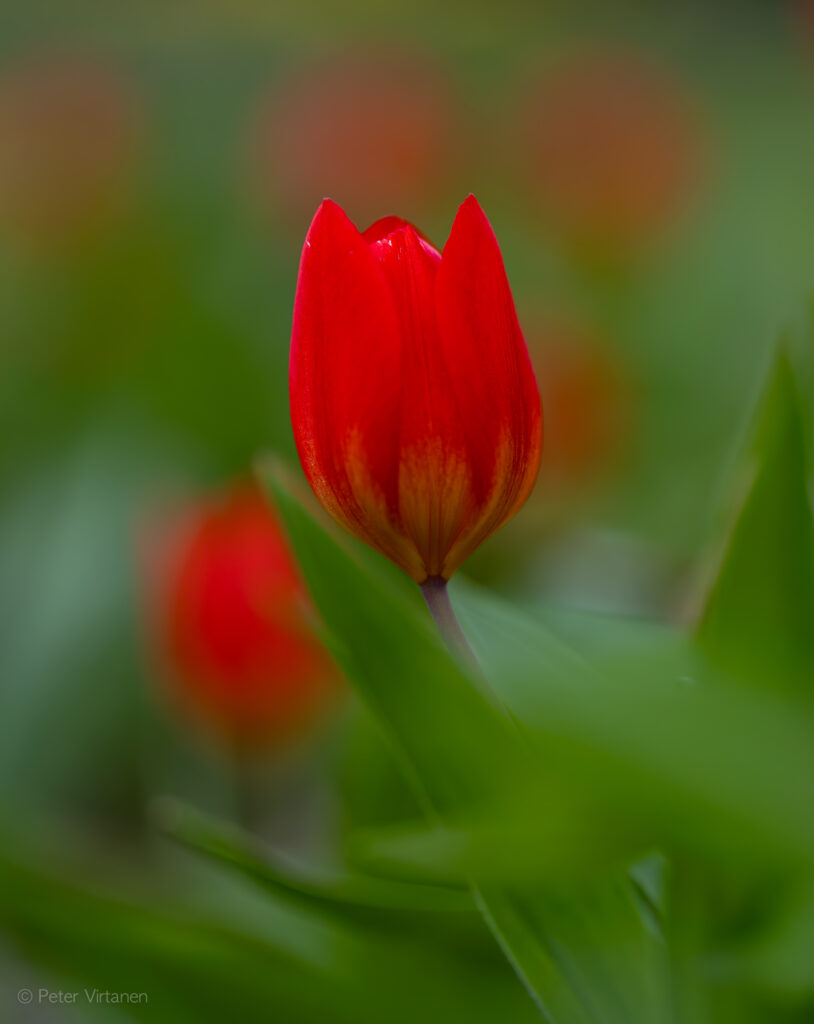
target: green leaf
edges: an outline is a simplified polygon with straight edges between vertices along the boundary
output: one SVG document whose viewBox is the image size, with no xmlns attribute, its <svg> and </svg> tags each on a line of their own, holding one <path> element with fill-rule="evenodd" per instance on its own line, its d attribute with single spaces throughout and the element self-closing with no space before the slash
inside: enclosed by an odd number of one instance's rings
<svg viewBox="0 0 814 1024">
<path fill-rule="evenodd" d="M 578 887 L 541 888 L 534 899 L 529 891 L 487 887 L 481 890 L 485 914 L 491 919 L 497 935 L 513 950 L 520 950 L 529 988 L 537 997 L 544 1015 L 551 1020 L 579 1024 L 669 1021 L 666 949 L 660 938 L 644 926 L 627 874 L 621 869 L 611 878 L 600 877 L 589 883 L 581 882 Z"/>
<path fill-rule="evenodd" d="M 814 529 L 807 488 L 807 435 L 793 371 L 785 353 L 779 354 L 757 432 L 756 448 L 757 466 L 751 487 L 738 516 L 719 575 L 710 595 L 699 632 L 700 644 L 717 663 L 745 681 L 780 690 L 809 689 L 814 681 Z"/>
<path fill-rule="evenodd" d="M 378 722 L 358 699 L 348 715 L 337 774 L 341 813 L 341 838 L 343 843 L 347 843 L 348 836 L 360 828 L 420 819 L 422 815 L 421 808 L 393 754 L 392 747 Z"/>
<path fill-rule="evenodd" d="M 329 1006 L 331 1020 L 343 1024 L 413 1024 L 431 1008 L 443 1019 L 463 1018 L 488 1024 L 502 1013 L 523 1024 L 537 1017 L 502 958 L 471 943 L 457 946 L 427 930 L 404 934 L 339 919 L 315 906 L 287 907 L 268 897 L 259 905 L 254 890 L 247 892 L 238 884 L 224 887 L 221 875 L 206 877 L 206 906 L 199 895 L 186 902 L 177 882 L 172 895 L 140 892 L 126 899 L 99 891 L 98 884 L 78 883 L 39 865 L 29 851 L 21 859 L 0 856 L 0 919 L 3 935 L 35 969 L 30 987 L 80 991 L 86 987 L 114 991 L 147 993 L 147 1001 L 127 1008 L 130 1019 L 176 1024 L 220 1024 L 227 1020 L 264 1024 L 271 1018 L 303 1024 L 322 1024 Z"/>
<path fill-rule="evenodd" d="M 344 873 L 317 873 L 278 853 L 272 854 L 252 835 L 224 822 L 218 822 L 168 797 L 156 808 L 156 815 L 164 831 L 182 844 L 239 873 L 272 892 L 289 896 L 308 905 L 326 908 L 337 907 L 344 916 L 356 910 L 369 919 L 369 912 L 454 913 L 474 910 L 470 896 L 464 889 L 395 882 L 376 877 Z"/>
<path fill-rule="evenodd" d="M 322 621 L 332 640 L 336 655 L 358 692 L 386 732 L 430 815 L 471 805 L 481 805 L 497 792 L 507 774 L 516 775 L 521 771 L 522 757 L 514 728 L 494 696 L 469 675 L 445 650 L 416 588 L 412 601 L 339 545 L 290 492 L 279 473 L 269 473 L 268 481 Z"/>
<path fill-rule="evenodd" d="M 724 863 L 734 854 L 756 864 L 794 864 L 814 857 L 814 823 L 805 809 L 814 799 L 814 755 L 810 707 L 758 689 L 748 692 L 708 664 L 687 639 L 662 626 L 604 619 L 605 640 L 598 644 L 591 615 L 581 627 L 573 613 L 567 630 L 582 646 L 576 651 L 559 638 L 561 617 L 527 611 L 510 606 L 493 594 L 469 584 L 458 588 L 455 599 L 491 682 L 511 713 L 520 720 L 536 751 L 556 768 L 541 786 L 535 778 L 502 804 L 508 815 L 502 827 L 521 816 L 538 784 L 540 817 L 524 824 L 526 837 L 549 847 L 543 862 L 551 869 L 558 861 L 556 846 L 562 844 L 563 857 L 576 841 L 574 829 L 588 808 L 597 832 L 585 831 L 584 842 L 596 844 L 609 823 L 617 825 L 604 841 L 612 852 L 626 832 L 649 848 L 660 843 Z"/>
<path fill-rule="evenodd" d="M 501 704 L 487 694 L 449 657 L 429 628 L 429 617 L 417 602 L 411 602 L 341 548 L 292 495 L 279 473 L 271 473 L 268 480 L 319 612 L 347 674 L 380 722 L 387 728 L 426 797 L 428 820 L 449 823 L 464 813 L 488 809 L 502 793 L 536 773 L 540 766 L 525 743 L 523 732 L 502 713 Z M 497 940 L 544 1015 L 562 1024 L 590 1019 L 597 996 L 610 983 L 604 974 L 601 933 L 580 934 L 578 929 L 567 929 L 563 937 L 554 939 L 562 922 L 560 915 L 547 913 L 538 891 L 519 893 L 499 885 L 480 886 L 478 878 L 469 878 L 474 894 Z M 611 1005 L 603 1021 L 653 1020 L 647 1016 L 650 1002 L 642 996 L 649 983 L 637 977 L 635 986 Z M 614 1005 L 635 1007 L 637 1016 L 616 1016 Z M 610 903 L 616 916 L 620 889 L 614 888 Z M 552 959 L 548 942 L 566 951 Z M 640 936 L 646 934 L 641 918 L 636 915 Z M 625 907 L 633 904 L 629 892 L 623 899 Z"/>
<path fill-rule="evenodd" d="M 330 977 L 320 969 L 316 932 L 308 940 L 315 954 L 311 962 L 297 954 L 294 941 L 288 950 L 199 912 L 106 896 L 36 867 L 0 858 L 0 908 L 4 935 L 15 943 L 25 958 L 37 966 L 35 990 L 41 987 L 82 990 L 86 987 L 112 991 L 146 993 L 147 1001 L 126 1008 L 135 1019 L 179 1024 L 237 1019 L 250 1022 L 267 1020 L 270 1005 L 285 1019 L 316 1023 L 324 1018 L 321 1004 L 335 997 Z M 336 1004 L 336 1019 L 351 1023 L 356 1008 L 340 997 Z"/>
</svg>

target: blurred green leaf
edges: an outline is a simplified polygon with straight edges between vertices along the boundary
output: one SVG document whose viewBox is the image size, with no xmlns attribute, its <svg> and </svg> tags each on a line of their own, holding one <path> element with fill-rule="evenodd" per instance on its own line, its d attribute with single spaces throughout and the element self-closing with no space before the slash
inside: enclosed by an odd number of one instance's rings
<svg viewBox="0 0 814 1024">
<path fill-rule="evenodd" d="M 353 1021 L 353 1011 L 314 965 L 302 962 L 294 955 L 198 914 L 110 898 L 4 857 L 0 863 L 0 904 L 4 934 L 14 940 L 25 957 L 48 975 L 38 978 L 42 986 L 146 993 L 148 1002 L 127 1007 L 132 1019 L 173 1022 L 218 1022 L 235 1017 L 247 1021 L 267 1021 L 270 1006 L 290 1021 L 320 1021 L 320 1001 L 335 997 L 337 1020 Z"/>
<path fill-rule="evenodd" d="M 164 799 L 157 809 L 158 819 L 166 832 L 181 843 L 239 872 L 265 888 L 290 895 L 309 904 L 327 908 L 336 906 L 345 914 L 355 912 L 389 912 L 442 913 L 470 911 L 474 908 L 466 890 L 437 886 L 401 883 L 358 874 L 315 872 L 278 853 L 273 854 L 251 835 L 225 823 L 216 821 L 174 800 Z"/>
<path fill-rule="evenodd" d="M 485 915 L 492 921 L 497 937 L 512 950 L 520 949 L 526 980 L 539 1000 L 543 1015 L 552 1020 L 589 1024 L 596 1022 L 663 1022 L 670 1019 L 666 948 L 660 937 L 645 927 L 627 875 L 622 869 L 611 878 L 600 876 L 592 882 L 581 881 L 578 887 L 541 888 L 536 894 L 523 890 L 487 887 L 481 890 Z"/>
<path fill-rule="evenodd" d="M 267 478 L 323 623 L 336 642 L 336 654 L 353 684 L 384 728 L 430 814 L 486 803 L 499 789 L 505 776 L 517 776 L 522 760 L 512 725 L 493 694 L 480 687 L 446 651 L 415 588 L 415 600 L 409 601 L 349 554 L 304 508 L 287 488 L 281 473 L 270 471 Z"/>
<path fill-rule="evenodd" d="M 546 787 L 563 795 L 544 805 L 540 821 L 557 821 L 573 803 L 592 798 L 600 821 L 609 819 L 639 835 L 648 848 L 663 842 L 724 863 L 734 853 L 760 863 L 801 864 L 814 857 L 814 824 L 805 809 L 814 801 L 814 750 L 811 743 L 812 722 L 808 704 L 791 704 L 785 696 L 756 691 L 745 693 L 739 683 L 722 677 L 693 646 L 690 639 L 660 625 L 604 618 L 605 639 L 600 647 L 593 632 L 594 615 L 579 630 L 571 614 L 570 638 L 586 637 L 585 651 L 568 646 L 550 629 L 543 613 L 525 611 L 500 600 L 495 594 L 468 584 L 454 592 L 463 619 L 496 690 L 513 716 L 520 720 L 541 758 L 556 767 Z M 537 780 L 532 780 L 521 797 L 519 790 L 503 806 L 521 814 L 525 798 L 530 801 Z M 555 845 L 560 833 L 551 828 L 547 842 Z M 540 843 L 545 841 L 545 825 L 539 824 Z"/>
<path fill-rule="evenodd" d="M 773 991 L 782 993 L 786 999 L 811 998 L 814 993 L 814 959 L 811 954 L 814 947 L 814 877 L 808 876 L 794 881 L 783 894 L 779 901 L 780 906 L 771 927 L 754 938 L 740 951 L 749 977 Z"/>
<path fill-rule="evenodd" d="M 323 622 L 337 641 L 337 650 L 347 674 L 373 711 L 390 730 L 427 795 L 429 820 L 448 821 L 476 807 L 489 812 L 495 796 L 535 771 L 536 760 L 530 756 L 521 731 L 511 728 L 498 703 L 489 701 L 428 630 L 428 615 L 382 582 L 340 547 L 294 497 L 281 472 L 269 471 L 268 480 Z M 624 974 L 605 970 L 606 942 L 612 947 L 621 909 L 632 910 L 640 938 L 647 940 L 644 924 L 622 882 L 603 890 L 595 918 L 572 907 L 569 919 L 551 911 L 551 901 L 536 891 L 516 892 L 506 886 L 481 886 L 477 877 L 469 877 L 473 892 L 495 937 L 547 1020 L 564 1022 L 590 1020 L 597 1004 L 602 1005 L 607 986 L 623 986 L 604 1011 L 608 1021 L 652 1020 L 649 988 L 662 989 L 638 956 Z M 618 947 L 626 957 L 632 947 L 626 942 Z M 590 918 L 595 932 L 581 929 Z M 550 944 L 562 950 L 552 958 Z"/>
<path fill-rule="evenodd" d="M 431 1007 L 443 1019 L 463 1018 L 488 1024 L 505 1011 L 513 1021 L 532 1021 L 536 1015 L 501 957 L 437 941 L 431 933 L 400 934 L 345 921 L 300 904 L 295 910 L 268 900 L 248 912 L 244 892 L 230 893 L 230 910 L 193 906 L 165 893 L 159 904 L 156 894 L 110 897 L 89 884 L 68 881 L 51 869 L 3 855 L 0 859 L 0 918 L 2 930 L 36 971 L 36 987 L 80 989 L 87 987 L 120 992 L 146 992 L 147 1001 L 129 1008 L 131 1019 L 177 1022 L 269 1021 L 269 1017 L 299 1024 L 323 1022 L 329 1007 L 330 1019 L 340 1022 L 411 1024 Z"/>
<path fill-rule="evenodd" d="M 395 758 L 381 726 L 362 702 L 357 700 L 348 717 L 337 774 L 337 783 L 341 798 L 341 838 L 344 844 L 350 834 L 362 828 L 421 818 L 421 808 Z"/>
<path fill-rule="evenodd" d="M 778 355 L 757 432 L 755 476 L 731 536 L 724 562 L 709 598 L 699 632 L 700 642 L 713 660 L 740 678 L 778 690 L 809 689 L 814 681 L 814 529 L 807 487 L 807 459 L 808 439 L 792 367 L 785 353 Z"/>
</svg>

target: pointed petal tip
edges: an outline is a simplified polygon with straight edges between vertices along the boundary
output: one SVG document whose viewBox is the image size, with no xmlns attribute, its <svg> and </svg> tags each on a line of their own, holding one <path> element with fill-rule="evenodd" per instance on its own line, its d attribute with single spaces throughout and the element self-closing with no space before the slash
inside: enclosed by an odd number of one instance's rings
<svg viewBox="0 0 814 1024">
<path fill-rule="evenodd" d="M 447 247 L 456 236 L 474 238 L 486 238 L 496 246 L 498 245 L 492 225 L 474 194 L 470 192 L 459 207 L 448 238 Z"/>
<path fill-rule="evenodd" d="M 470 192 L 459 206 L 459 212 L 465 211 L 471 213 L 476 213 L 481 216 L 486 217 L 482 207 L 473 192 Z"/>
<path fill-rule="evenodd" d="M 338 214 L 346 216 L 343 209 L 331 197 L 324 197 L 321 201 L 315 213 L 313 220 L 314 222 L 319 218 L 327 216 L 334 216 Z"/>
<path fill-rule="evenodd" d="M 334 200 L 329 196 L 324 196 L 321 201 L 318 209 L 333 210 L 344 212 L 343 208 Z"/>
<path fill-rule="evenodd" d="M 358 230 L 340 205 L 329 197 L 324 197 L 320 203 L 311 221 L 306 237 L 306 246 L 309 246 L 315 235 L 327 231 L 332 231 L 350 228 L 354 231 Z"/>
</svg>

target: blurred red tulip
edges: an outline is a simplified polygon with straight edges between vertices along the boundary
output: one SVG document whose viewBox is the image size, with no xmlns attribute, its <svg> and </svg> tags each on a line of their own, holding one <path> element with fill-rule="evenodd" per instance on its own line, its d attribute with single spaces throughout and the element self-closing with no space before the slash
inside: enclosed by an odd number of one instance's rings
<svg viewBox="0 0 814 1024">
<path fill-rule="evenodd" d="M 190 509 L 153 548 L 151 574 L 151 610 L 161 654 L 187 708 L 199 712 L 220 733 L 239 745 L 257 746 L 293 737 L 327 709 L 338 689 L 338 671 L 313 631 L 306 593 L 282 533 L 266 501 L 254 487 L 246 485 Z"/>
<path fill-rule="evenodd" d="M 798 0 L 794 10 L 795 25 L 803 39 L 803 43 L 810 56 L 814 55 L 814 0 Z"/>
<path fill-rule="evenodd" d="M 252 189 L 265 208 L 302 215 L 313 209 L 326 194 L 337 195 L 361 218 L 369 218 L 383 208 L 404 208 L 426 203 L 427 194 L 436 192 L 451 161 L 455 128 L 451 90 L 442 70 L 408 54 L 382 53 L 345 55 L 300 69 L 293 77 L 274 86 L 261 108 L 251 139 Z"/>
<path fill-rule="evenodd" d="M 536 327 L 529 336 L 532 360 L 537 372 L 546 418 L 546 443 L 540 470 L 547 482 L 582 483 L 604 474 L 619 458 L 631 415 L 632 389 L 622 366 L 609 347 L 589 331 L 565 324 L 550 322 Z"/>
<path fill-rule="evenodd" d="M 78 241 L 121 209 L 138 146 L 141 126 L 140 112 L 130 88 L 119 72 L 88 58 L 38 54 L 4 70 L 0 78 L 0 230 L 11 232 L 16 240 L 37 245 Z"/>
<path fill-rule="evenodd" d="M 548 72 L 538 84 L 530 88 L 523 119 L 523 160 L 532 185 L 553 225 L 574 243 L 608 254 L 623 252 L 649 238 L 676 216 L 689 192 L 697 169 L 698 145 L 696 126 L 686 101 L 666 71 L 630 54 L 592 54 L 569 59 Z"/>
<path fill-rule="evenodd" d="M 565 325 L 551 323 L 535 331 L 531 348 L 531 357 L 538 377 L 546 415 L 546 446 L 541 470 L 548 481 L 555 477 L 565 483 L 585 482 L 606 472 L 620 456 L 631 417 L 632 387 L 623 368 L 605 343 L 591 332 Z"/>
<path fill-rule="evenodd" d="M 361 234 L 337 205 L 328 199 L 320 206 L 306 238 L 297 289 L 290 361 L 290 393 L 294 433 L 304 471 L 318 499 L 340 525 L 391 559 L 417 582 L 450 577 L 474 549 L 520 509 L 533 487 L 540 458 L 541 420 L 539 395 L 495 236 L 478 202 L 471 196 L 461 205 L 442 255 L 405 220 L 387 216 Z"/>
</svg>

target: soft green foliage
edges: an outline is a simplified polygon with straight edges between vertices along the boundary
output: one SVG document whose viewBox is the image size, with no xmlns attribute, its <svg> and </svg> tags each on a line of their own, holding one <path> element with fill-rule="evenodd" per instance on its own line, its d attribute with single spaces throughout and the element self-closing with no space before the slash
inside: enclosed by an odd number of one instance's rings
<svg viewBox="0 0 814 1024">
<path fill-rule="evenodd" d="M 799 323 L 814 280 L 814 80 L 810 29 L 794 4 L 497 4 L 247 3 L 79 5 L 37 0 L 0 14 L 0 835 L 0 1023 L 85 1024 L 437 1024 L 809 1024 L 814 1018 L 814 545 L 811 508 L 812 326 Z M 207 743 L 175 713 L 146 638 L 141 549 L 145 525 L 168 497 L 214 494 L 269 450 L 295 463 L 287 396 L 287 361 L 297 261 L 310 214 L 325 191 L 363 225 L 383 213 L 406 215 L 441 245 L 456 205 L 471 188 L 492 220 L 534 358 L 560 329 L 610 359 L 624 407 L 616 445 L 563 481 L 545 467 L 530 505 L 474 555 L 449 591 L 483 674 L 458 666 L 443 647 L 413 582 L 327 525 L 276 470 L 267 480 L 318 607 L 318 627 L 348 677 L 351 700 L 300 748 L 273 752 L 259 772 L 261 820 L 240 826 L 232 752 Z M 640 57 L 665 73 L 694 122 L 696 179 L 664 233 L 606 265 L 555 234 L 527 154 L 535 81 L 561 61 L 610 53 Z M 402 202 L 336 192 L 329 160 L 312 200 L 291 202 L 274 124 L 267 124 L 270 161 L 253 165 L 263 111 L 296 97 L 296 82 L 328 60 L 391 50 L 450 88 L 450 118 L 435 104 L 451 158 Z M 17 66 L 46 70 L 72 54 L 108 66 L 136 101 L 139 136 L 123 209 L 100 234 L 40 249 L 14 233 L 4 173 L 29 118 L 45 116 L 44 167 L 31 176 L 39 206 L 70 182 L 49 100 L 8 123 Z M 78 1006 L 19 1005 L 17 990 L 79 990 Z M 86 1004 L 83 988 L 148 994 L 129 1006 Z M 598 431 L 578 397 L 566 429 Z M 545 409 L 547 452 L 564 426 Z M 95 139 L 92 114 L 81 119 L 80 139 Z"/>
<path fill-rule="evenodd" d="M 226 1005 L 247 1021 L 266 1019 L 269 1005 L 289 1021 L 318 1021 L 329 1004 L 333 1020 L 411 1022 L 433 1006 L 435 1019 L 545 1019 L 556 1024 L 796 1020 L 814 1001 L 810 946 L 814 925 L 814 748 L 808 695 L 810 635 L 812 530 L 798 393 L 789 363 L 780 359 L 757 434 L 756 469 L 700 630 L 700 642 L 674 628 L 541 608 L 518 608 L 463 580 L 452 583 L 453 597 L 483 667 L 483 677 L 455 663 L 435 633 L 417 594 L 386 566 L 324 525 L 274 467 L 264 472 L 310 588 L 325 636 L 362 701 L 348 758 L 355 778 L 373 774 L 382 781 L 363 807 L 349 804 L 345 866 L 329 870 L 296 863 L 243 833 L 174 802 L 156 811 L 161 828 L 208 862 L 214 900 L 205 906 L 187 894 L 170 901 L 102 895 L 95 886 L 60 880 L 21 853 L 0 863 L 3 920 L 26 954 L 66 984 L 92 984 L 102 970 L 110 986 L 150 990 L 151 1005 L 133 1010 L 138 1019 L 221 1021 Z M 748 664 L 733 656 L 746 636 L 754 656 Z"/>
<path fill-rule="evenodd" d="M 385 721 L 429 801 L 428 815 L 449 824 L 471 811 L 472 787 L 490 799 L 496 787 L 505 795 L 531 779 L 545 787 L 548 774 L 521 723 L 512 727 L 497 702 L 486 702 L 474 680 L 469 684 L 412 607 L 385 589 L 383 582 L 330 539 L 328 532 L 292 498 L 278 475 L 271 478 L 276 499 L 326 627 L 340 637 L 344 667 L 375 714 Z M 598 895 L 614 943 L 604 948 L 593 933 L 593 899 L 585 905 L 581 894 L 564 910 L 538 884 L 517 889 L 511 868 L 505 881 L 482 884 L 481 872 L 464 873 L 489 926 L 543 1012 L 553 1020 L 588 1020 L 594 1000 L 604 1003 L 610 1020 L 654 1020 L 649 961 L 642 958 L 650 939 L 635 908 L 629 888 L 612 873 Z M 624 974 L 604 961 L 610 949 L 622 960 L 633 981 L 624 992 Z M 488 800 L 486 814 L 500 814 Z M 527 673 L 534 662 L 525 661 Z"/>
<path fill-rule="evenodd" d="M 700 634 L 703 645 L 715 660 L 744 678 L 761 682 L 775 691 L 789 686 L 809 690 L 814 680 L 814 532 L 807 488 L 807 437 L 801 402 L 786 353 L 779 355 L 757 433 L 754 478 L 731 537 L 725 561 L 707 607 Z M 742 642 L 747 631 L 749 643 Z"/>
<path fill-rule="evenodd" d="M 365 833 L 356 850 L 370 866 L 408 878 L 469 883 L 495 936 L 548 1017 L 559 1020 L 681 1020 L 681 1003 L 671 998 L 669 935 L 684 931 L 683 908 L 673 901 L 667 934 L 654 925 L 666 911 L 657 897 L 648 900 L 621 870 L 657 847 L 698 885 L 730 885 L 733 865 L 744 874 L 740 899 L 746 903 L 778 877 L 803 877 L 814 858 L 814 832 L 807 810 L 814 799 L 814 755 L 807 709 L 790 707 L 777 692 L 758 694 L 718 675 L 689 642 L 668 629 L 625 623 L 599 630 L 589 619 L 581 628 L 593 641 L 584 654 L 560 639 L 542 615 L 525 614 L 472 587 L 453 589 L 489 680 L 515 727 L 515 757 L 500 766 L 501 798 L 473 814 L 468 798 L 450 804 L 447 795 L 482 777 L 484 763 L 495 766 L 492 728 L 503 742 L 503 718 L 497 708 L 487 717 L 474 681 L 465 700 L 454 694 L 460 671 L 430 674 L 424 664 L 432 645 L 417 615 L 346 551 L 342 550 L 276 479 L 274 492 L 327 627 L 338 637 L 349 676 L 400 746 L 435 810 L 428 830 L 412 826 Z M 754 528 L 777 532 L 805 555 L 812 544 L 801 457 L 777 460 L 777 444 L 800 451 L 802 436 L 788 433 L 796 419 L 793 388 L 773 386 L 768 404 L 778 425 L 761 444 L 759 473 L 799 500 L 750 513 Z M 447 740 L 441 752 L 414 746 L 410 707 L 430 707 Z M 761 573 L 760 553 L 733 544 L 716 591 L 720 595 L 729 579 Z M 765 642 L 783 643 L 786 618 L 762 624 Z M 375 629 L 384 640 L 377 667 L 367 638 Z M 416 704 L 390 692 L 395 673 Z M 803 591 L 813 583 L 805 562 L 795 577 Z M 681 953 L 698 963 L 710 952 L 700 946 Z M 714 986 L 703 997 L 713 1006 L 718 995 Z M 714 951 L 739 963 L 738 951 Z M 433 803 L 441 772 L 445 788 Z"/>
<path fill-rule="evenodd" d="M 428 925 L 409 930 L 397 926 L 383 913 L 364 922 L 317 907 L 277 905 L 268 897 L 257 915 L 242 910 L 241 890 L 228 891 L 230 910 L 168 906 L 142 893 L 111 896 L 51 876 L 47 870 L 2 859 L 0 863 L 0 908 L 5 929 L 45 975 L 28 987 L 71 990 L 97 987 L 112 991 L 146 993 L 149 999 L 126 1009 L 138 1019 L 177 1022 L 267 1021 L 271 1009 L 285 1021 L 316 1023 L 325 1019 L 326 1007 L 335 1021 L 386 1020 L 405 1024 L 420 1017 L 428 1004 L 447 1019 L 462 1011 L 468 1019 L 490 1021 L 505 1011 L 518 1021 L 534 1020 L 533 1010 L 506 967 L 465 930 L 435 936 Z"/>
</svg>

